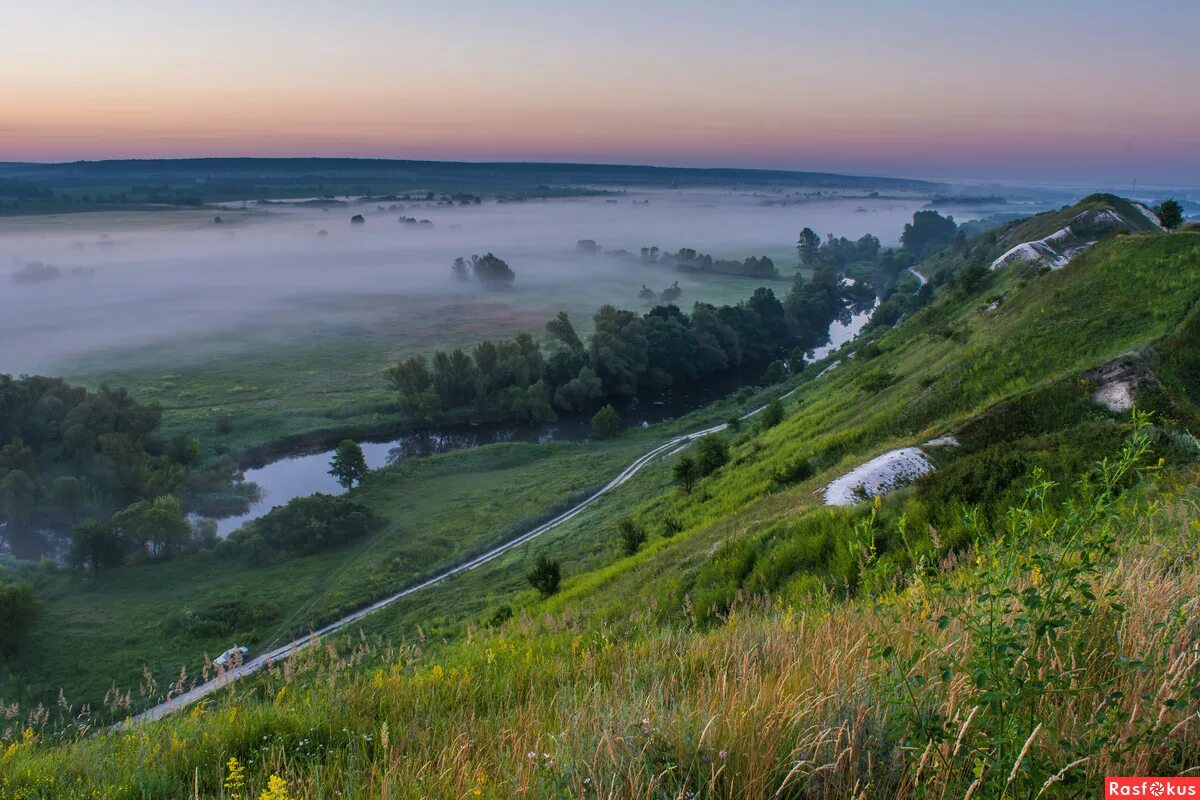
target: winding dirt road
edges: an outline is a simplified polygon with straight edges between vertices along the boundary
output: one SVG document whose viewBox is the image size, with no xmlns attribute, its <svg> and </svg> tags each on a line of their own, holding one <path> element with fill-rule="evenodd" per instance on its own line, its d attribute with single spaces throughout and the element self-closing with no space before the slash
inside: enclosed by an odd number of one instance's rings
<svg viewBox="0 0 1200 800">
<path fill-rule="evenodd" d="M 305 636 L 252 658 L 213 679 L 174 696 L 128 719 L 115 727 L 127 727 L 160 719 L 184 708 L 227 686 L 276 662 L 285 659 L 317 642 L 321 638 L 337 632 L 402 599 L 454 576 L 476 569 L 573 519 L 600 498 L 625 483 L 656 458 L 673 455 L 698 438 L 727 429 L 728 423 L 718 425 L 672 438 L 642 455 L 596 492 L 569 510 L 524 534 L 424 581 L 375 602 L 328 624 Z M 739 418 L 745 421 L 766 409 L 765 404 Z M 794 389 L 780 397 L 786 398 L 798 390 Z"/>
</svg>

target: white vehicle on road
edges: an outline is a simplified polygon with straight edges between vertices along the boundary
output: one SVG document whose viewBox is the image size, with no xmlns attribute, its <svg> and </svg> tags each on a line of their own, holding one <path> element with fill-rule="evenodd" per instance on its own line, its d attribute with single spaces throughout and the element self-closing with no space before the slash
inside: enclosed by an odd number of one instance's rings
<svg viewBox="0 0 1200 800">
<path fill-rule="evenodd" d="M 229 649 L 213 660 L 213 664 L 219 667 L 226 668 L 237 663 L 242 663 L 249 651 L 247 647 L 243 646 L 236 646 Z"/>
</svg>

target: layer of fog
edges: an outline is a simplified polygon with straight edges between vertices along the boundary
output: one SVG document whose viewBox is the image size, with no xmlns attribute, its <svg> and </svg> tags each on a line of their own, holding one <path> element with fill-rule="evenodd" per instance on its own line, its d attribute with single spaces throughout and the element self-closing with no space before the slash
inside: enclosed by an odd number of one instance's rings
<svg viewBox="0 0 1200 800">
<path fill-rule="evenodd" d="M 650 268 L 575 254 L 575 241 L 594 238 L 603 248 L 635 251 L 650 244 L 671 252 L 685 246 L 726 258 L 765 254 L 790 257 L 778 266 L 789 273 L 791 247 L 801 226 L 853 239 L 870 232 L 892 245 L 923 199 L 820 199 L 782 207 L 752 193 L 663 191 L 619 196 L 450 207 L 423 203 L 368 203 L 326 208 L 272 204 L 220 209 L 221 223 L 197 212 L 151 212 L 61 219 L 44 225 L 19 225 L 8 219 L 0 228 L 0 372 L 50 372 L 71 361 L 77 365 L 113 347 L 146 347 L 176 341 L 217 337 L 251 343 L 260 336 L 290 339 L 376 315 L 381 319 L 429 308 L 430 304 L 488 299 L 510 302 L 535 293 L 578 293 L 596 307 L 603 302 L 637 306 L 628 284 L 644 282 L 659 290 L 681 276 L 665 268 Z M 455 257 L 490 251 L 507 260 L 517 274 L 516 287 L 502 297 L 453 280 L 449 266 Z M 404 224 L 401 216 L 431 220 L 432 226 Z M 351 225 L 355 213 L 365 216 L 365 224 Z M 681 304 L 688 306 L 698 297 L 686 293 Z"/>
</svg>

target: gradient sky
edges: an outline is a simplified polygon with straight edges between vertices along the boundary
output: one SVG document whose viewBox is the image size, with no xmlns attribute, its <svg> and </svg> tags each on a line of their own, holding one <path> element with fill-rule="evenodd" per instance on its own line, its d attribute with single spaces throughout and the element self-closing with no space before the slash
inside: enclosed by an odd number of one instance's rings
<svg viewBox="0 0 1200 800">
<path fill-rule="evenodd" d="M 933 177 L 1078 180 L 1100 183 L 1200 184 L 1200 2 L 1196 0 L 965 0 L 943 1 L 665 0 L 425 0 L 52 0 L 7 4 L 0 21 L 0 160 L 50 161 L 118 157 L 237 155 L 315 155 L 501 160 L 588 161 L 812 169 Z"/>
</svg>

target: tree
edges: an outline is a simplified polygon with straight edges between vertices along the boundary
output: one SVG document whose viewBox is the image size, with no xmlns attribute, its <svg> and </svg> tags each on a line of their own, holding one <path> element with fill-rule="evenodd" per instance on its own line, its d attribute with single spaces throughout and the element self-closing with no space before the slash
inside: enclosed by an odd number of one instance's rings
<svg viewBox="0 0 1200 800">
<path fill-rule="evenodd" d="M 570 352 L 581 354 L 586 350 L 583 343 L 572 325 L 566 312 L 560 311 L 555 317 L 546 323 L 546 329 L 554 339 Z"/>
<path fill-rule="evenodd" d="M 623 518 L 618 523 L 618 533 L 623 552 L 627 555 L 634 555 L 647 540 L 647 536 L 643 528 L 630 518 Z"/>
<path fill-rule="evenodd" d="M 724 439 L 717 434 L 708 434 L 700 439 L 697 445 L 696 460 L 696 468 L 701 477 L 711 474 L 727 463 L 729 458 L 728 447 Z"/>
<path fill-rule="evenodd" d="M 914 212 L 912 223 L 906 223 L 901 238 L 902 247 L 919 261 L 953 242 L 958 227 L 952 216 L 943 217 L 932 209 Z"/>
<path fill-rule="evenodd" d="M 1166 199 L 1155 210 L 1160 222 L 1165 229 L 1171 230 L 1181 225 L 1183 220 L 1181 204 L 1173 199 Z"/>
<path fill-rule="evenodd" d="M 344 439 L 339 444 L 331 461 L 329 474 L 335 477 L 340 485 L 347 489 L 351 489 L 356 482 L 361 482 L 368 472 L 368 469 L 362 447 L 350 439 Z"/>
<path fill-rule="evenodd" d="M 0 502 L 9 525 L 15 530 L 28 530 L 32 525 L 35 512 L 37 485 L 23 470 L 13 469 L 0 482 Z"/>
<path fill-rule="evenodd" d="M 620 435 L 622 422 L 621 417 L 611 404 L 606 404 L 592 417 L 592 435 L 598 439 L 610 439 Z"/>
<path fill-rule="evenodd" d="M 356 214 L 352 216 L 350 221 L 352 225 L 360 225 L 365 224 L 365 217 L 361 214 Z"/>
<path fill-rule="evenodd" d="M 784 419 L 784 412 L 781 400 L 776 398 L 769 402 L 762 412 L 761 421 L 761 425 L 764 430 L 778 425 Z"/>
<path fill-rule="evenodd" d="M 511 286 L 515 279 L 515 273 L 506 262 L 490 252 L 483 256 L 473 255 L 471 258 L 472 270 L 477 281 L 489 288 L 506 288 Z"/>
<path fill-rule="evenodd" d="M 558 592 L 561 580 L 561 569 L 558 561 L 552 560 L 543 555 L 538 557 L 533 568 L 527 575 L 527 579 L 532 586 L 539 591 L 543 598 L 547 598 Z"/>
<path fill-rule="evenodd" d="M 19 641 L 28 630 L 40 609 L 33 587 L 30 583 L 5 581 L 0 577 L 0 655 L 11 656 L 15 654 Z"/>
<path fill-rule="evenodd" d="M 787 369 L 783 362 L 779 360 L 775 360 L 770 363 L 763 374 L 762 380 L 765 385 L 773 385 L 781 382 L 787 378 Z"/>
<path fill-rule="evenodd" d="M 806 227 L 800 232 L 797 243 L 797 247 L 800 263 L 806 266 L 810 266 L 816 263 L 818 252 L 821 244 L 821 240 L 818 234 L 809 227 Z"/>
<path fill-rule="evenodd" d="M 461 282 L 469 282 L 471 277 L 465 259 L 461 257 L 456 257 L 452 264 L 452 273 L 457 280 Z"/>
<path fill-rule="evenodd" d="M 78 569 L 89 569 L 94 572 L 121 565 L 124 555 L 124 549 L 120 534 L 112 526 L 93 519 L 84 521 L 73 528 L 70 561 Z"/>
<path fill-rule="evenodd" d="M 694 487 L 700 476 L 696 462 L 690 455 L 683 455 L 676 461 L 672 467 L 672 474 L 673 480 L 683 488 L 686 493 L 690 494 Z"/>
<path fill-rule="evenodd" d="M 135 502 L 112 517 L 112 525 L 147 558 L 156 559 L 168 557 L 188 541 L 191 534 L 191 527 L 183 514 L 179 501 L 173 496 L 165 495 L 152 500 Z"/>
</svg>

